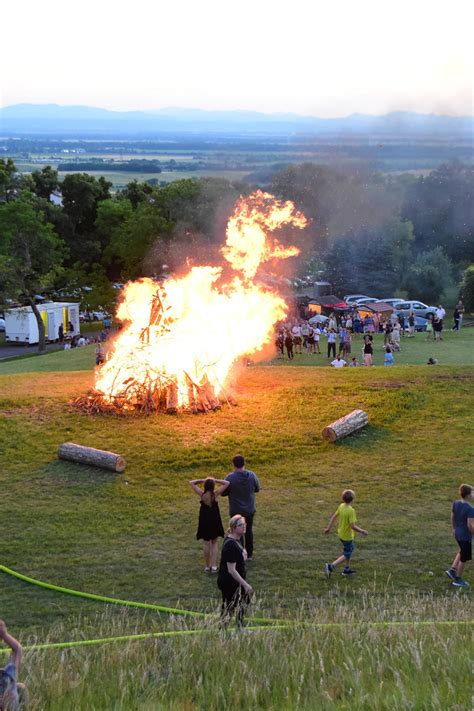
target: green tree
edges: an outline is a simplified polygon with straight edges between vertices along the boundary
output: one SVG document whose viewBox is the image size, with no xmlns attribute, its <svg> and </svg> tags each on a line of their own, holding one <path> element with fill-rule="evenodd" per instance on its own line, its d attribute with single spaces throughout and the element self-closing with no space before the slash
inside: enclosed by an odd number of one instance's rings
<svg viewBox="0 0 474 711">
<path fill-rule="evenodd" d="M 171 231 L 171 225 L 165 218 L 157 205 L 149 202 L 141 202 L 125 222 L 118 232 L 111 246 L 115 260 L 120 260 L 122 275 L 126 279 L 139 277 L 148 271 L 145 262 L 146 257 L 155 242 L 165 242 L 169 240 Z"/>
<path fill-rule="evenodd" d="M 8 160 L 0 159 L 0 202 L 8 201 L 15 196 L 15 189 L 17 186 L 17 169 L 12 159 L 8 158 Z"/>
<path fill-rule="evenodd" d="M 136 179 L 126 185 L 118 194 L 117 197 L 124 200 L 129 201 L 135 210 L 138 204 L 148 199 L 154 191 L 151 185 L 147 183 L 139 183 Z"/>
<path fill-rule="evenodd" d="M 23 192 L 18 199 L 7 203 L 0 208 L 0 280 L 3 296 L 14 299 L 25 305 L 31 306 L 38 325 L 40 353 L 45 350 L 45 330 L 41 315 L 36 305 L 35 295 L 53 286 L 61 267 L 65 251 L 64 244 L 55 233 L 51 225 L 46 222 L 34 196 L 30 193 Z"/>
<path fill-rule="evenodd" d="M 123 197 L 119 199 L 109 199 L 99 202 L 97 209 L 97 215 L 95 223 L 95 230 L 100 242 L 102 255 L 102 263 L 106 269 L 108 276 L 112 279 L 116 280 L 120 278 L 123 265 L 122 251 L 123 253 L 122 234 L 125 226 L 129 221 L 133 221 L 134 209 L 131 201 Z M 137 206 L 142 203 L 138 201 Z"/>
<path fill-rule="evenodd" d="M 414 261 L 407 270 L 404 281 L 404 287 L 413 298 L 417 298 L 428 303 L 434 303 L 438 300 L 442 293 L 452 282 L 453 265 L 451 261 L 444 252 L 441 247 L 436 247 L 435 249 L 418 254 Z"/>
<path fill-rule="evenodd" d="M 327 275 L 328 280 L 333 283 L 336 291 L 345 293 L 353 291 L 381 297 L 386 296 L 400 289 L 411 254 L 411 247 L 413 240 L 413 228 L 410 222 L 397 220 L 393 220 L 379 228 L 362 228 L 350 231 L 334 241 L 326 253 Z"/>
<path fill-rule="evenodd" d="M 428 175 L 420 177 L 407 193 L 402 213 L 405 217 L 413 222 L 416 240 L 415 245 L 417 251 L 426 251 L 438 246 L 442 247 L 446 254 L 456 262 L 468 263 L 474 259 L 474 168 L 457 162 L 442 165 Z"/>
<path fill-rule="evenodd" d="M 72 231 L 66 238 L 70 254 L 69 265 L 79 262 L 85 265 L 90 265 L 99 261 L 101 257 L 102 246 L 95 229 L 95 223 L 98 205 L 101 201 L 110 199 L 110 189 L 112 185 L 102 177 L 98 179 L 85 173 L 67 175 L 61 184 L 64 211 L 70 220 Z"/>
<path fill-rule="evenodd" d="M 462 284 L 461 288 L 462 292 L 462 297 L 464 302 L 465 308 L 468 312 L 474 312 L 474 264 L 471 264 L 464 272 Z"/>
<path fill-rule="evenodd" d="M 34 171 L 31 175 L 34 185 L 34 193 L 40 197 L 49 200 L 51 194 L 58 186 L 58 172 L 48 165 L 39 171 Z"/>
</svg>

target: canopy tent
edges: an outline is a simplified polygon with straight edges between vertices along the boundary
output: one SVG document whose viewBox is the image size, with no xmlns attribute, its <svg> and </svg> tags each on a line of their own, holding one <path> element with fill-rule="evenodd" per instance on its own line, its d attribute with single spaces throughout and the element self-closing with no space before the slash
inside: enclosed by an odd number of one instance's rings
<svg viewBox="0 0 474 711">
<path fill-rule="evenodd" d="M 328 315 L 335 311 L 346 311 L 350 309 L 347 303 L 336 296 L 332 295 L 321 296 L 320 297 L 311 299 L 308 304 L 308 309 L 311 313 Z"/>
<path fill-rule="evenodd" d="M 376 314 L 381 318 L 389 318 L 395 309 L 390 304 L 380 301 L 376 302 L 372 302 L 368 304 L 361 305 L 356 308 L 362 318 Z"/>
</svg>

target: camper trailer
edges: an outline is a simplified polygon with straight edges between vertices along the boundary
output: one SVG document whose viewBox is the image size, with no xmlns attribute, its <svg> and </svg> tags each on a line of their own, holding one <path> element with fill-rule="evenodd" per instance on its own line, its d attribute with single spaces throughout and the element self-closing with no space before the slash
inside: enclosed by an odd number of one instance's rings
<svg viewBox="0 0 474 711">
<path fill-rule="evenodd" d="M 36 305 L 44 322 L 46 340 L 50 342 L 58 340 L 59 325 L 63 324 L 64 332 L 67 332 L 69 322 L 73 325 L 75 335 L 79 334 L 80 330 L 79 319 L 79 303 L 69 302 L 48 302 Z M 35 344 L 39 343 L 38 325 L 31 306 L 26 306 L 5 310 L 5 338 L 7 342 L 14 343 Z"/>
</svg>

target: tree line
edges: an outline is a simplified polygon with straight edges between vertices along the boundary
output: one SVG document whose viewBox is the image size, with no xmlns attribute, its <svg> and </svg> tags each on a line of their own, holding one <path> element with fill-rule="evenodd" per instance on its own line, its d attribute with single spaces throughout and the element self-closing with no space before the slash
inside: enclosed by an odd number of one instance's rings
<svg viewBox="0 0 474 711">
<path fill-rule="evenodd" d="M 224 240 L 226 221 L 238 196 L 250 193 L 257 186 L 215 178 L 185 179 L 159 186 L 133 181 L 114 195 L 111 191 L 112 184 L 102 177 L 96 178 L 84 172 L 69 174 L 60 181 L 56 170 L 48 166 L 29 175 L 20 175 L 12 159 L 0 159 L 0 303 L 10 299 L 36 309 L 35 294 L 77 294 L 84 285 L 92 289 L 83 296 L 86 308 L 110 308 L 117 294 L 112 284 L 145 275 L 161 277 L 184 268 L 187 263 L 219 262 L 219 250 Z M 297 242 L 301 248 L 298 267 L 300 275 L 308 277 L 323 273 L 338 292 L 358 291 L 387 296 L 405 289 L 414 298 L 434 302 L 448 285 L 457 281 L 474 259 L 474 169 L 456 162 L 445 164 L 425 176 L 378 174 L 363 166 L 337 167 L 306 163 L 284 167 L 273 175 L 270 190 L 279 198 L 293 200 L 311 222 L 303 234 L 286 232 L 279 235 L 281 242 Z M 52 204 L 51 194 L 59 190 L 62 196 L 62 205 Z"/>
</svg>

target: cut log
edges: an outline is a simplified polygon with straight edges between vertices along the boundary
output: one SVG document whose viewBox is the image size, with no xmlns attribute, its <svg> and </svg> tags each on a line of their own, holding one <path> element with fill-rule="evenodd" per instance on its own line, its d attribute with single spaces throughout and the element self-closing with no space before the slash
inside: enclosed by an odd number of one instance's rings
<svg viewBox="0 0 474 711">
<path fill-rule="evenodd" d="M 121 473 L 125 470 L 126 464 L 125 460 L 118 454 L 108 451 L 87 447 L 70 442 L 64 443 L 59 447 L 58 454 L 59 458 L 66 460 L 94 466 Z"/>
<path fill-rule="evenodd" d="M 366 412 L 357 409 L 353 411 L 324 428 L 322 434 L 323 438 L 329 441 L 334 442 L 365 427 L 368 423 L 368 416 Z"/>
<path fill-rule="evenodd" d="M 172 382 L 169 386 L 167 390 L 167 401 L 166 410 L 167 414 L 176 414 L 178 409 L 178 389 L 176 383 Z"/>
</svg>

